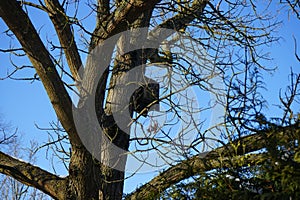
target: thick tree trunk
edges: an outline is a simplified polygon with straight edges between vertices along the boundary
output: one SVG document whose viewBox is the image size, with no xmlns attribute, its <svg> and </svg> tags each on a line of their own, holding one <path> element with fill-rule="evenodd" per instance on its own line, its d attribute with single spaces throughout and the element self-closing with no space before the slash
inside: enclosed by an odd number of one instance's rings
<svg viewBox="0 0 300 200">
<path fill-rule="evenodd" d="M 93 200 L 99 200 L 99 192 L 101 177 L 100 169 L 99 164 L 86 149 L 82 146 L 83 147 L 72 148 L 72 154 L 69 169 L 69 174 L 67 186 L 66 196 L 65 200 L 88 200 L 86 199 Z"/>
<path fill-rule="evenodd" d="M 103 126 L 105 134 L 102 136 L 110 139 L 105 142 L 102 142 L 101 151 L 101 171 L 102 177 L 101 186 L 100 199 L 106 200 L 108 199 L 117 200 L 122 199 L 123 192 L 124 180 L 125 179 L 124 174 L 127 156 L 123 152 L 128 150 L 129 144 L 129 135 L 118 127 L 113 120 L 112 116 L 108 116 L 104 124 L 110 126 Z M 104 138 L 102 141 L 105 141 Z"/>
<path fill-rule="evenodd" d="M 111 199 L 115 200 L 122 199 L 124 180 L 125 179 L 124 174 L 127 155 L 118 155 L 120 160 L 115 163 L 110 163 L 111 161 L 116 162 L 111 158 L 116 156 L 116 153 L 113 148 L 108 148 L 106 147 L 112 144 L 122 150 L 127 151 L 129 147 L 130 129 L 129 125 L 131 121 L 132 113 L 127 104 L 128 100 L 128 82 L 129 84 L 132 78 L 128 76 L 128 72 L 135 67 L 145 64 L 145 59 L 142 58 L 142 50 L 138 50 L 128 53 L 123 49 L 135 49 L 136 46 L 139 46 L 141 41 L 146 41 L 147 35 L 145 32 L 135 32 L 132 38 L 120 38 L 118 44 L 119 51 L 116 56 L 114 68 L 110 84 L 110 88 L 112 88 L 108 93 L 105 114 L 106 112 L 107 119 L 102 126 L 106 135 L 109 140 L 109 144 L 102 144 L 102 148 L 104 151 L 102 157 L 104 161 L 109 163 L 109 166 L 115 166 L 113 169 L 104 165 L 101 168 L 101 172 L 103 176 L 103 179 L 101 187 L 101 199 Z M 133 23 L 132 28 L 146 27 L 149 23 L 151 11 L 147 11 L 147 13 L 142 15 Z M 115 120 L 113 114 L 114 112 L 126 117 L 121 119 L 121 122 Z M 119 106 L 119 102 L 125 102 L 125 107 Z M 117 88 L 115 87 L 117 82 L 120 84 Z M 143 74 L 138 74 L 138 76 L 143 76 Z"/>
</svg>

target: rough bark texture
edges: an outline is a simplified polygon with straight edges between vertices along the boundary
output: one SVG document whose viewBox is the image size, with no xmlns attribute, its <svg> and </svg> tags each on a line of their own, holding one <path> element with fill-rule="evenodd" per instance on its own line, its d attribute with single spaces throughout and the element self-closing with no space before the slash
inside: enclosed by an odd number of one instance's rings
<svg viewBox="0 0 300 200">
<path fill-rule="evenodd" d="M 54 26 L 62 47 L 64 50 L 67 62 L 73 77 L 75 81 L 80 81 L 80 76 L 78 73 L 79 68 L 83 66 L 81 60 L 75 40 L 74 35 L 72 32 L 69 22 L 69 20 L 60 4 L 57 0 L 46 0 L 45 2 L 47 7 L 49 16 Z"/>
<path fill-rule="evenodd" d="M 122 121 L 123 124 L 130 124 L 131 120 L 130 116 L 132 116 L 132 111 L 130 111 L 128 107 L 126 108 L 116 106 L 118 102 L 126 102 L 129 94 L 127 94 L 127 87 L 124 86 L 129 83 L 127 72 L 137 66 L 139 66 L 145 63 L 145 59 L 142 59 L 142 51 L 140 50 L 128 53 L 123 49 L 136 49 L 133 47 L 140 44 L 141 40 L 134 40 L 134 36 L 130 41 L 132 42 L 127 41 L 125 38 L 121 37 L 117 44 L 119 53 L 116 57 L 115 64 L 111 81 L 110 88 L 115 88 L 116 82 L 118 79 L 119 83 L 124 83 L 117 89 L 113 89 L 109 90 L 107 100 L 106 108 L 105 113 L 108 115 L 112 115 L 113 110 L 124 112 L 128 112 L 128 118 L 124 118 Z M 113 194 L 116 196 L 110 196 L 110 200 L 111 199 L 121 199 L 122 197 L 124 181 L 124 175 L 126 159 L 126 156 L 123 156 L 123 161 L 121 161 L 118 168 L 123 170 L 111 169 L 107 167 L 103 166 L 102 169 L 102 173 L 104 177 L 104 181 L 102 187 L 103 195 L 107 198 L 109 198 L 109 194 Z M 127 151 L 129 147 L 129 139 L 130 127 L 121 129 L 117 125 L 105 127 L 105 133 L 112 143 L 122 149 Z M 130 28 L 139 27 L 144 27 L 148 25 L 150 20 L 151 10 L 141 14 L 139 18 L 138 17 Z M 105 151 L 103 155 L 103 160 L 108 159 L 116 152 Z M 140 39 L 144 40 L 148 37 L 143 33 L 135 33 L 140 35 Z M 111 144 L 103 144 L 103 148 Z M 115 104 L 114 108 L 110 107 Z"/>
<path fill-rule="evenodd" d="M 72 153 L 69 169 L 69 175 L 67 181 L 66 199 L 78 199 L 82 200 L 89 199 L 94 200 L 103 199 L 105 198 L 99 198 L 99 192 L 101 176 L 99 164 L 98 160 L 93 159 L 90 153 L 83 147 L 79 148 L 73 148 Z"/>
<path fill-rule="evenodd" d="M 38 167 L 32 165 L 23 161 L 21 161 L 1 152 L 0 153 L 0 173 L 8 175 L 14 178 L 24 184 L 30 186 L 34 187 L 42 191 L 47 194 L 56 199 L 63 199 L 65 195 L 66 180 L 48 172 Z"/>
</svg>

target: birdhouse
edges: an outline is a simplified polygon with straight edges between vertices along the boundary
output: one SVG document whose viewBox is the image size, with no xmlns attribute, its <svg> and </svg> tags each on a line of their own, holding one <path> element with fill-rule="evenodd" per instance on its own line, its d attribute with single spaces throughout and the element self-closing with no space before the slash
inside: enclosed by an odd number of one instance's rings
<svg viewBox="0 0 300 200">
<path fill-rule="evenodd" d="M 158 103 L 159 97 L 159 83 L 151 79 L 147 78 L 148 79 L 147 83 L 145 83 L 142 85 L 136 90 L 135 91 L 131 97 L 131 102 L 132 110 L 145 117 L 146 117 L 150 108 L 155 111 L 159 111 L 159 101 Z"/>
</svg>

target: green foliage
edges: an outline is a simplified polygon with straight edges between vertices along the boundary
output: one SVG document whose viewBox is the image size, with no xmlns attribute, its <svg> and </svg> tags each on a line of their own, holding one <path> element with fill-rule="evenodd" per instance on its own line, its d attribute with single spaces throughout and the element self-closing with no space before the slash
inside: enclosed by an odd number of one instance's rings
<svg viewBox="0 0 300 200">
<path fill-rule="evenodd" d="M 244 163 L 244 160 L 232 163 L 232 167 L 224 169 L 217 169 L 200 175 L 192 179 L 186 180 L 170 188 L 162 194 L 161 199 L 191 200 L 196 199 L 221 200 L 226 199 L 243 200 L 247 199 L 272 200 L 276 199 L 281 200 L 300 199 L 300 151 L 297 133 L 300 131 L 292 130 L 291 131 L 283 134 L 274 134 L 274 137 L 269 137 L 266 141 L 266 149 L 261 150 L 260 153 L 264 153 L 265 156 L 263 160 L 258 161 L 257 164 L 251 166 Z"/>
</svg>

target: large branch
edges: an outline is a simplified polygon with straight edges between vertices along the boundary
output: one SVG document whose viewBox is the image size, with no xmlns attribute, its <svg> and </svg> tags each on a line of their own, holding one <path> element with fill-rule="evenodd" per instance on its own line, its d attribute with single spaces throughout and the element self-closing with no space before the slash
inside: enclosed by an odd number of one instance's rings
<svg viewBox="0 0 300 200">
<path fill-rule="evenodd" d="M 179 31 L 182 29 L 186 28 L 187 25 L 195 19 L 200 17 L 202 14 L 204 9 L 209 1 L 210 0 L 195 0 L 194 2 L 193 0 L 192 6 L 188 9 L 179 13 L 171 18 L 166 20 L 160 24 L 152 31 L 151 36 L 152 34 L 156 35 L 155 32 L 158 28 L 163 28 L 172 29 L 178 31 Z"/>
<path fill-rule="evenodd" d="M 156 199 L 164 190 L 177 183 L 179 178 L 184 177 L 189 177 L 208 171 L 218 168 L 226 168 L 231 167 L 234 165 L 238 165 L 239 167 L 248 166 L 253 166 L 258 164 L 262 162 L 266 158 L 266 154 L 250 154 L 246 156 L 224 157 L 217 157 L 213 159 L 206 159 L 208 158 L 187 160 L 180 164 L 173 167 L 172 170 L 168 170 L 162 173 L 158 176 L 151 180 L 151 182 L 143 186 L 137 190 L 133 193 L 125 197 L 126 200 L 153 199 Z"/>
<path fill-rule="evenodd" d="M 97 20 L 100 20 L 98 21 L 97 22 L 97 23 L 101 23 L 101 21 L 107 17 L 110 13 L 110 1 L 108 0 L 97 0 L 98 3 L 97 8 Z"/>
<path fill-rule="evenodd" d="M 110 14 L 107 18 L 102 20 L 103 21 L 99 21 L 93 33 L 92 39 L 91 40 L 90 51 L 95 48 L 96 45 L 100 42 L 114 35 L 123 31 L 126 31 L 128 28 L 128 24 L 130 24 L 136 20 L 144 11 L 153 9 L 156 4 L 162 0 L 124 0 L 119 3 L 119 4 L 115 11 Z"/>
<path fill-rule="evenodd" d="M 25 51 L 34 67 L 42 82 L 51 102 L 58 117 L 64 129 L 68 132 L 71 143 L 80 145 L 80 140 L 76 132 L 73 120 L 72 113 L 72 102 L 56 69 L 46 48 L 45 47 L 31 21 L 27 15 L 22 9 L 20 5 L 17 1 L 9 0 L 0 0 L 0 15 L 9 28 L 15 35 Z"/>
<path fill-rule="evenodd" d="M 1 152 L 0 153 L 0 173 L 10 176 L 22 183 L 28 186 L 31 186 L 40 190 L 47 194 L 56 199 L 63 199 L 65 190 L 66 180 L 48 172 L 38 167 L 25 162 L 21 161 Z"/>
<path fill-rule="evenodd" d="M 161 29 L 171 29 L 175 31 L 179 31 L 186 28 L 188 25 L 190 23 L 195 19 L 200 17 L 209 1 L 210 0 L 194 0 L 191 7 L 164 21 L 153 29 L 149 34 L 148 42 L 151 43 L 155 42 L 160 44 L 161 42 L 170 36 L 170 35 L 174 33 L 172 32 L 161 31 Z M 158 51 L 154 49 L 148 49 L 146 53 L 145 57 L 149 58 L 152 63 L 160 62 L 164 62 L 166 60 L 158 55 Z"/>
<path fill-rule="evenodd" d="M 82 63 L 78 50 L 73 33 L 70 26 L 68 17 L 64 11 L 63 7 L 60 4 L 58 0 L 45 0 L 46 6 L 48 10 L 48 13 L 52 22 L 54 26 L 60 42 L 64 50 L 65 54 L 69 67 L 74 79 L 78 81 L 80 80 L 80 76 L 78 73 L 79 68 L 81 67 Z"/>
<path fill-rule="evenodd" d="M 139 188 L 134 192 L 126 197 L 126 199 L 136 200 L 137 199 L 148 199 L 160 193 L 175 184 L 194 175 L 198 175 L 203 172 L 215 169 L 222 167 L 228 167 L 232 166 L 233 161 L 238 158 L 248 153 L 256 151 L 266 147 L 268 140 L 275 137 L 279 139 L 292 140 L 297 136 L 299 138 L 300 134 L 300 130 L 299 123 L 293 126 L 272 128 L 266 131 L 260 131 L 255 134 L 243 137 L 227 144 L 212 151 L 206 154 L 198 155 L 194 156 L 191 158 L 183 161 L 176 165 L 171 167 L 165 171 L 160 174 L 149 182 Z M 260 159 L 260 155 L 256 155 L 258 156 L 246 157 L 249 161 L 244 164 L 254 164 Z"/>
</svg>

